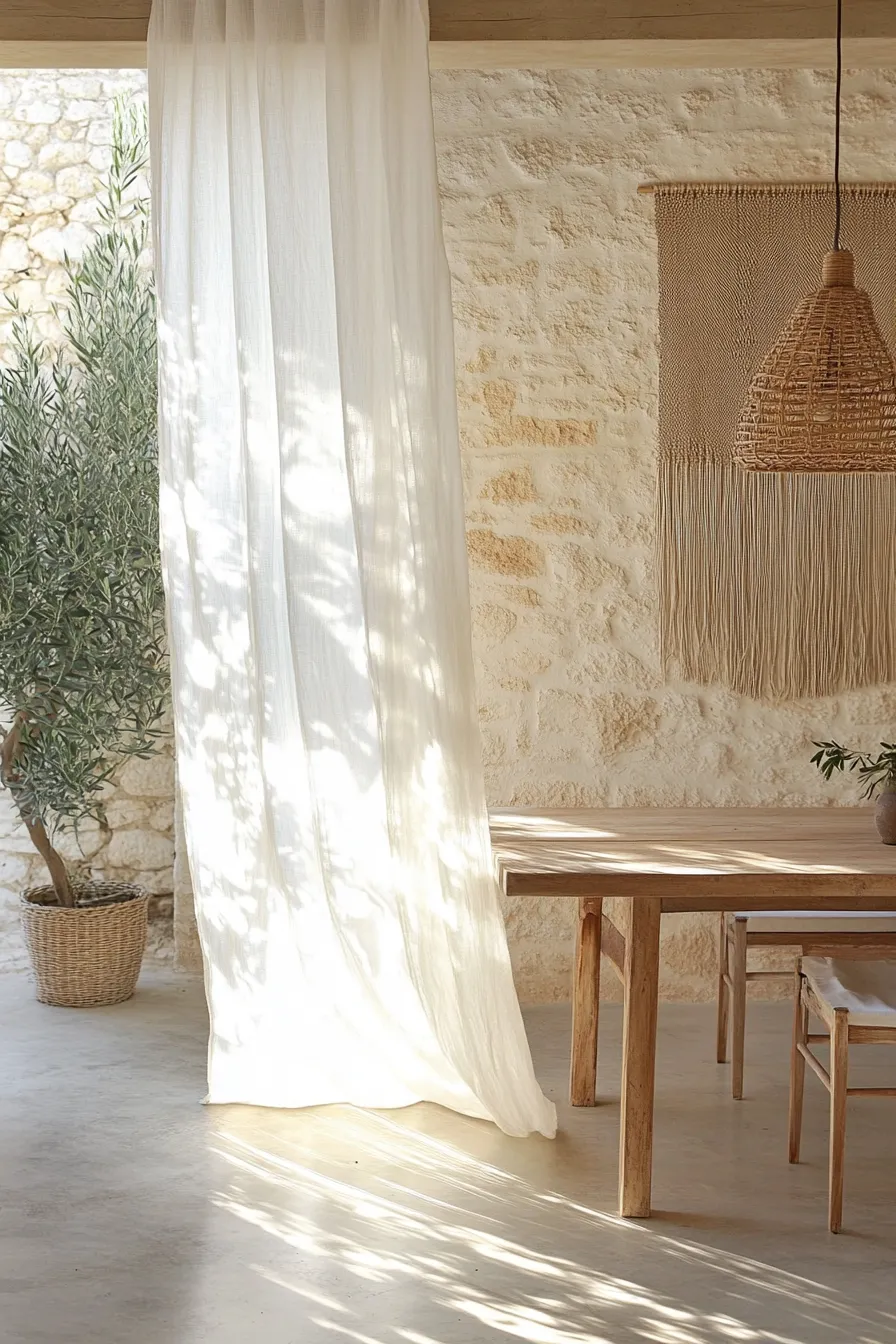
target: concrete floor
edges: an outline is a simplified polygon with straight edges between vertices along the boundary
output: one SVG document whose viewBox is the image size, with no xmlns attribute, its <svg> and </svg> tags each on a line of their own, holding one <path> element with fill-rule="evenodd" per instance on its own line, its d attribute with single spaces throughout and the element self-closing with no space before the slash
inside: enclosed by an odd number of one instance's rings
<svg viewBox="0 0 896 1344">
<path fill-rule="evenodd" d="M 836 1239 L 825 1232 L 825 1095 L 809 1077 L 804 1165 L 789 1169 L 785 1156 L 788 1008 L 764 1003 L 751 1011 L 748 1101 L 730 1102 L 724 1072 L 712 1062 L 712 1013 L 704 1006 L 662 1008 L 655 1199 L 660 1211 L 650 1223 L 621 1223 L 615 1217 L 619 1011 L 608 1007 L 604 1019 L 602 1092 L 609 1100 L 594 1112 L 565 1107 L 568 1010 L 560 1006 L 527 1013 L 540 1078 L 562 1109 L 559 1139 L 508 1140 L 490 1126 L 425 1106 L 377 1116 L 337 1108 L 301 1113 L 203 1107 L 204 1007 L 199 984 L 154 970 L 128 1005 L 106 1010 L 67 1011 L 38 1006 L 24 977 L 0 979 L 0 1154 L 0 1339 L 3 1344 L 380 1344 L 593 1344 L 611 1342 L 775 1341 L 779 1344 L 896 1344 L 896 1104 L 871 1100 L 851 1101 L 845 1233 Z M 879 1048 L 860 1072 L 884 1075 L 893 1053 Z"/>
</svg>

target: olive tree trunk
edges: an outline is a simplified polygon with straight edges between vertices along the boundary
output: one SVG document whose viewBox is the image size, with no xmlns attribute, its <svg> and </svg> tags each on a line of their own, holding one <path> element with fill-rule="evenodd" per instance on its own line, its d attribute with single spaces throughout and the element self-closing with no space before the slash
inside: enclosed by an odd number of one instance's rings
<svg viewBox="0 0 896 1344">
<path fill-rule="evenodd" d="M 28 809 L 21 804 L 16 786 L 18 775 L 16 765 L 20 739 L 19 723 L 18 718 L 0 745 L 0 780 L 10 791 L 30 839 L 46 864 L 59 905 L 72 909 L 75 905 L 75 896 L 64 860 L 52 844 L 42 820 L 33 816 Z"/>
</svg>

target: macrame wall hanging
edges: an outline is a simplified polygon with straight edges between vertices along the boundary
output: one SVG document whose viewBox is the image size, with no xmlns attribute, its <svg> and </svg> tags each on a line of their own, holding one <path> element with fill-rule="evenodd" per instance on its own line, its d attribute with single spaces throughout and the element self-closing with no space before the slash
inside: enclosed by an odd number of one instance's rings
<svg viewBox="0 0 896 1344">
<path fill-rule="evenodd" d="M 818 259 L 829 247 L 835 195 L 831 185 L 678 184 L 654 188 L 659 260 L 660 385 L 659 390 L 658 561 L 661 637 L 666 665 L 691 681 L 724 684 L 746 695 L 776 699 L 814 697 L 896 680 L 896 473 L 745 473 L 733 463 L 737 426 L 751 377 L 801 296 L 817 286 Z M 896 183 L 842 186 L 843 227 L 857 261 L 856 283 L 869 292 L 883 337 L 893 347 L 896 334 Z"/>
</svg>

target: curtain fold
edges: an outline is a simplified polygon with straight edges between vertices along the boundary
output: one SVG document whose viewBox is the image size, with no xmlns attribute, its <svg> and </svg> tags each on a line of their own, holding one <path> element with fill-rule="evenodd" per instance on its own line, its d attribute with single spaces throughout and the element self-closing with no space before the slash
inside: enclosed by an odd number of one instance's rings
<svg viewBox="0 0 896 1344">
<path fill-rule="evenodd" d="M 163 557 L 167 581 L 179 778 L 211 1016 L 209 1100 L 292 1107 L 331 1102 L 390 1108 L 426 1099 L 495 1122 L 510 1134 L 554 1133 L 555 1113 L 536 1083 L 512 979 L 488 839 L 472 662 L 448 275 L 440 224 L 428 73 L 426 13 L 417 0 L 154 0 L 149 39 L 150 110 L 160 329 L 160 421 Z"/>
</svg>

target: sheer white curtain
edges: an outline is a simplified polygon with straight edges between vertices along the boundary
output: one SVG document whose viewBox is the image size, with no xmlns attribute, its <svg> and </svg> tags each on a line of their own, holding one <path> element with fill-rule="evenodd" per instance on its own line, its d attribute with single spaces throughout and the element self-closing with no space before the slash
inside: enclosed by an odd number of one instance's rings
<svg viewBox="0 0 896 1344">
<path fill-rule="evenodd" d="M 211 1016 L 210 1101 L 290 1106 L 338 1101 L 385 1108 L 429 1100 L 495 1121 L 509 1133 L 554 1132 L 556 1115 L 536 1084 L 515 992 L 490 859 L 472 669 L 449 288 L 436 185 L 424 0 L 154 0 L 149 43 L 150 102 L 160 322 L 163 551 L 168 585 L 179 773 Z"/>
</svg>

